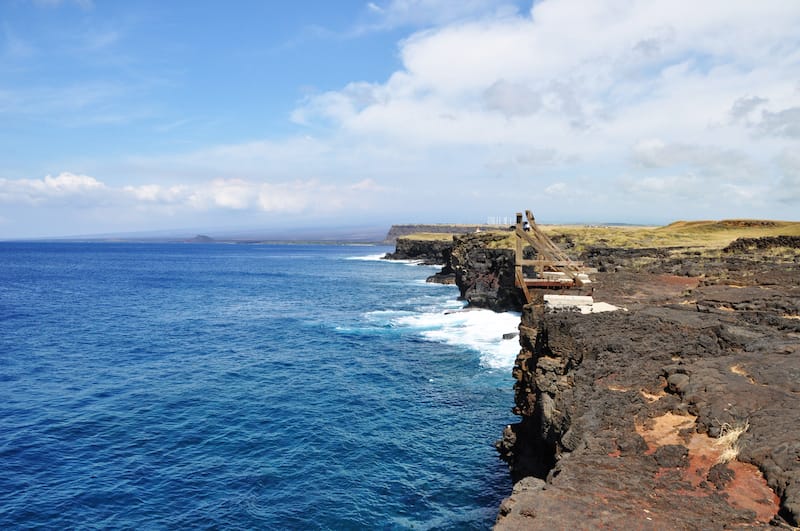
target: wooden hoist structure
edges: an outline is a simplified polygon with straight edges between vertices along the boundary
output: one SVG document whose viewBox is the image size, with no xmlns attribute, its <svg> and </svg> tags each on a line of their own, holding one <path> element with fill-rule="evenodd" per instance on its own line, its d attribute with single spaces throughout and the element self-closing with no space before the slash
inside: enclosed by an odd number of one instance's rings
<svg viewBox="0 0 800 531">
<path fill-rule="evenodd" d="M 515 238 L 516 242 L 515 257 L 515 283 L 523 292 L 527 302 L 532 302 L 531 289 L 558 289 L 579 288 L 590 282 L 581 263 L 572 260 L 537 226 L 530 210 L 525 210 L 525 221 L 521 213 L 516 214 Z M 536 254 L 535 259 L 524 259 L 523 252 L 526 245 L 532 247 Z M 525 277 L 523 268 L 532 268 L 535 274 L 531 279 Z"/>
</svg>

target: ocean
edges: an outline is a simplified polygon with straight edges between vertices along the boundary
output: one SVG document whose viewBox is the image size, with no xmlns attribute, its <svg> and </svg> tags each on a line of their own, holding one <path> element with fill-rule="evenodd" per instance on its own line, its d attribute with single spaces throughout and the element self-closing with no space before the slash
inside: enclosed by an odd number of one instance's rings
<svg viewBox="0 0 800 531">
<path fill-rule="evenodd" d="M 519 315 L 461 310 L 457 287 L 424 283 L 435 268 L 378 259 L 391 248 L 376 246 L 92 243 L 13 243 L 0 243 L 0 529 L 48 528 L 113 529 L 489 529 L 501 500 L 511 490 L 510 478 L 492 446 L 506 424 L 514 422 L 511 372 L 518 340 L 501 340 L 502 333 L 516 331 Z"/>
</svg>

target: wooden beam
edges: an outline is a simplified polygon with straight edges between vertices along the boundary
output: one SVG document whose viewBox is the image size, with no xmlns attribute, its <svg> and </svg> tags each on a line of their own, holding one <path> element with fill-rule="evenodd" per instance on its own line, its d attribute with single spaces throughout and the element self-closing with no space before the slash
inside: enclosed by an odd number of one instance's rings
<svg viewBox="0 0 800 531">
<path fill-rule="evenodd" d="M 522 274 L 520 269 L 517 273 L 516 280 L 517 284 L 522 290 L 527 303 L 532 302 L 531 295 L 528 289 L 526 280 Z"/>
</svg>

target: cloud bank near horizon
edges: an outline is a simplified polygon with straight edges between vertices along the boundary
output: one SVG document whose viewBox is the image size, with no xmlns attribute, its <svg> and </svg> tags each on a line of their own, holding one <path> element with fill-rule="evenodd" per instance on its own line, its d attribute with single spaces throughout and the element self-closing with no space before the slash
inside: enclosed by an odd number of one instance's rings
<svg viewBox="0 0 800 531">
<path fill-rule="evenodd" d="M 398 0 L 365 4 L 372 21 L 369 32 L 401 27 L 417 28 L 396 44 L 400 67 L 381 82 L 356 79 L 333 90 L 312 92 L 287 111 L 293 133 L 235 143 L 222 141 L 189 151 L 138 153 L 116 158 L 91 157 L 78 168 L 65 167 L 45 177 L 0 178 L 0 203 L 37 209 L 75 207 L 74 217 L 86 216 L 91 207 L 124 209 L 126 222 L 172 223 L 183 214 L 202 212 L 215 221 L 234 211 L 240 221 L 269 222 L 271 214 L 312 217 L 320 213 L 344 218 L 400 216 L 396 221 L 483 221 L 487 215 L 509 215 L 522 208 L 534 208 L 541 220 L 665 222 L 680 218 L 764 217 L 798 219 L 800 187 L 800 6 L 794 0 L 736 1 L 709 0 L 701 5 L 690 1 L 610 0 L 589 3 L 572 0 L 542 0 L 521 13 L 510 4 L 475 0 L 455 7 L 445 0 Z"/>
</svg>

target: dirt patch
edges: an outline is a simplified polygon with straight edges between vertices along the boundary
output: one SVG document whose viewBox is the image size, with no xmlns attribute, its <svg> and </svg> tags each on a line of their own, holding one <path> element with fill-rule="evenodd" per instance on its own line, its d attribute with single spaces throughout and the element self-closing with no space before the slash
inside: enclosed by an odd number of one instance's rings
<svg viewBox="0 0 800 531">
<path fill-rule="evenodd" d="M 665 391 L 661 391 L 658 393 L 652 393 L 642 388 L 640 391 L 641 396 L 649 403 L 655 402 L 668 395 Z"/>
<path fill-rule="evenodd" d="M 698 278 L 665 274 L 656 276 L 655 282 L 662 285 L 664 287 L 677 287 L 683 289 L 688 289 L 697 287 L 699 285 L 700 279 Z"/>
<path fill-rule="evenodd" d="M 734 460 L 727 462 L 722 469 L 720 459 L 726 449 L 724 445 L 719 444 L 719 440 L 697 432 L 686 435 L 687 429 L 694 426 L 697 417 L 679 415 L 669 412 L 646 423 L 636 425 L 636 432 L 643 437 L 648 447 L 647 455 L 657 455 L 664 448 L 670 449 L 676 446 L 684 446 L 688 451 L 688 465 L 678 468 L 676 477 L 671 479 L 685 482 L 693 488 L 684 490 L 685 495 L 696 497 L 710 496 L 715 492 L 724 496 L 728 502 L 738 508 L 754 511 L 757 522 L 767 524 L 780 509 L 780 500 L 770 488 L 758 468 L 752 465 Z M 655 474 L 661 479 L 671 472 L 662 467 Z M 709 483 L 716 485 L 715 491 L 709 490 Z"/>
</svg>

